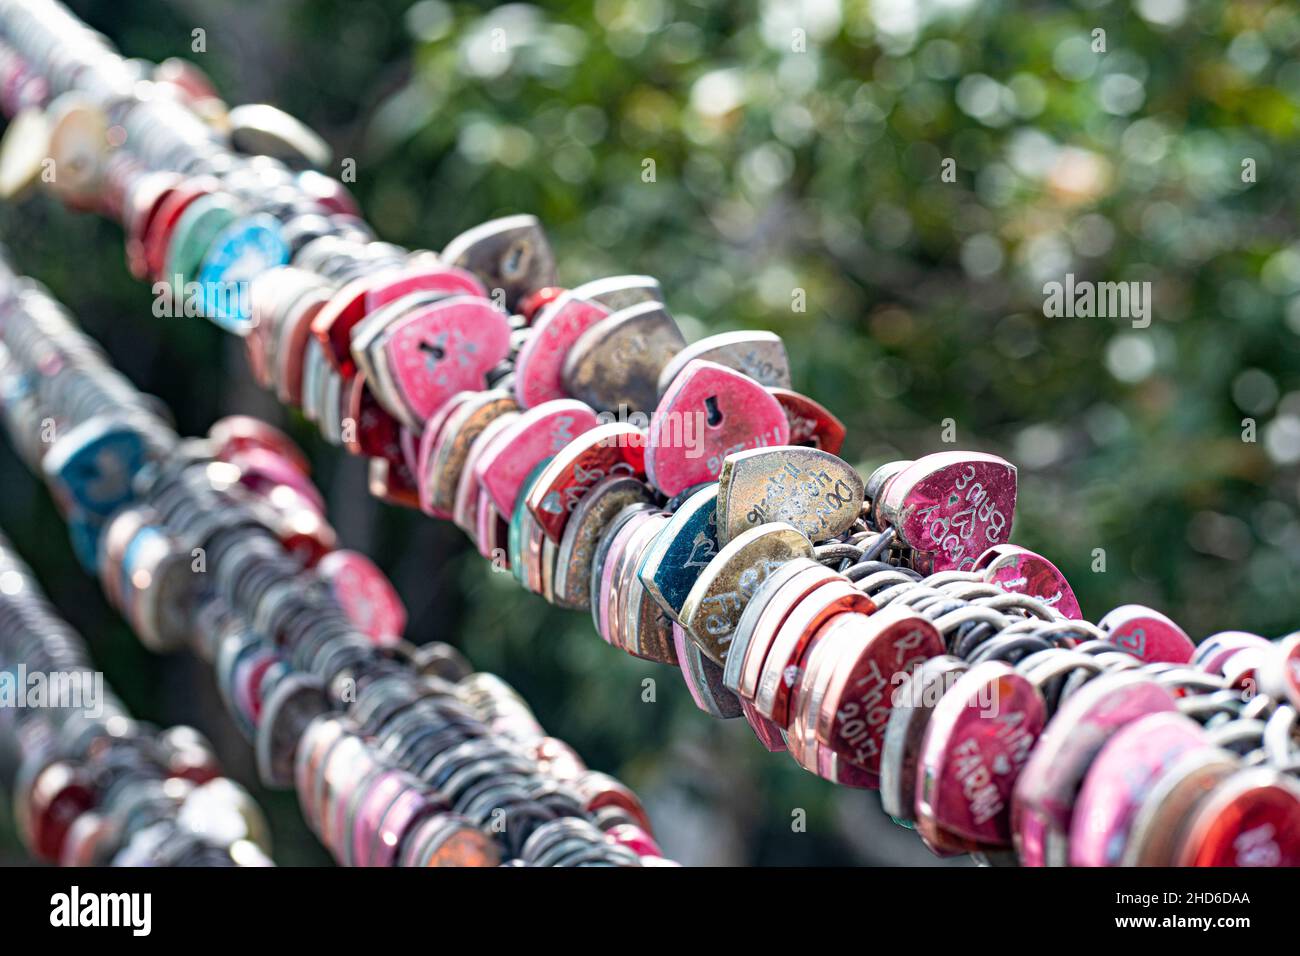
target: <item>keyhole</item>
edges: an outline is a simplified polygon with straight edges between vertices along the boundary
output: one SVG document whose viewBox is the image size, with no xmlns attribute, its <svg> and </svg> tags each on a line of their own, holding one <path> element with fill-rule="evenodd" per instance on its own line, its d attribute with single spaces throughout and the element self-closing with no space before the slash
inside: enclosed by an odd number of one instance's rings
<svg viewBox="0 0 1300 956">
<path fill-rule="evenodd" d="M 519 277 L 526 270 L 528 255 L 527 243 L 517 242 L 508 251 L 502 262 L 502 277 L 510 279 Z"/>
<path fill-rule="evenodd" d="M 431 355 L 435 362 L 440 361 L 445 357 L 445 351 L 441 347 L 432 343 L 422 342 L 419 346 L 419 349 Z"/>
<path fill-rule="evenodd" d="M 705 399 L 706 422 L 709 427 L 716 427 L 721 423 L 723 416 L 722 411 L 718 408 L 716 396 L 710 396 Z"/>
</svg>

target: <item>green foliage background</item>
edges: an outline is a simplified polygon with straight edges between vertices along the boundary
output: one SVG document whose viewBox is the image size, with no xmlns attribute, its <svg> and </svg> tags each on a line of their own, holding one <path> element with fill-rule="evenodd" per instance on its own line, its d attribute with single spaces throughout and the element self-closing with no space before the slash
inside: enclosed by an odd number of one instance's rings
<svg viewBox="0 0 1300 956">
<path fill-rule="evenodd" d="M 188 55 L 194 28 L 206 30 L 206 52 L 193 55 L 231 102 L 274 101 L 314 125 L 357 170 L 356 193 L 384 239 L 437 249 L 458 232 L 491 216 L 531 210 L 548 225 L 566 283 L 630 270 L 658 275 L 688 336 L 747 326 L 776 330 L 787 340 L 798 385 L 839 413 L 851 429 L 845 455 L 863 467 L 943 449 L 941 427 L 952 418 L 959 446 L 1003 453 L 1022 468 L 1014 541 L 1047 553 L 1070 578 L 1090 619 L 1131 600 L 1167 611 L 1197 638 L 1228 628 L 1277 636 L 1300 626 L 1300 385 L 1300 249 L 1295 236 L 1300 13 L 1288 3 L 1146 0 L 1136 3 L 607 0 L 502 6 L 435 0 L 248 2 L 89 0 L 71 6 L 132 56 Z M 587 618 L 548 609 L 484 567 L 452 530 L 364 499 L 362 466 L 327 447 L 250 385 L 239 349 L 201 321 L 153 319 L 147 290 L 125 275 L 118 229 L 39 197 L 0 212 L 0 226 L 19 267 L 48 282 L 137 383 L 167 400 L 185 433 L 200 433 L 221 413 L 254 411 L 290 425 L 312 453 L 344 541 L 373 553 L 396 580 L 412 611 L 411 638 L 449 640 L 523 691 L 548 729 L 642 792 L 672 856 L 692 863 L 929 862 L 916 840 L 884 819 L 874 796 L 835 790 L 758 747 L 744 727 L 699 715 L 673 672 L 617 655 L 594 637 Z M 191 721 L 214 737 L 234 774 L 251 781 L 245 749 L 215 705 L 210 679 L 194 661 L 149 659 L 77 569 L 46 497 L 5 454 L 0 519 L 139 715 L 162 722 Z M 1151 281 L 1155 301 L 1150 329 L 1120 319 L 1044 317 L 1043 284 L 1070 273 L 1098 281 Z M 288 797 L 260 794 L 271 809 L 281 863 L 322 861 Z M 807 833 L 791 831 L 795 808 L 809 811 Z M 641 700 L 646 677 L 656 680 L 656 703 Z"/>
</svg>

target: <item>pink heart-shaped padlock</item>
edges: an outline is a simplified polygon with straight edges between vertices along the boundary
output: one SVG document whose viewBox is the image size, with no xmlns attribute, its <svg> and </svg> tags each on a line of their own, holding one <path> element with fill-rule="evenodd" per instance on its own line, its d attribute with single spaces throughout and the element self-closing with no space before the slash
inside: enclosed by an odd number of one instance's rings
<svg viewBox="0 0 1300 956">
<path fill-rule="evenodd" d="M 611 313 L 601 304 L 579 298 L 571 292 L 565 292 L 542 309 L 532 326 L 531 333 L 520 349 L 515 362 L 514 384 L 516 399 L 521 408 L 527 409 L 545 402 L 565 397 L 562 375 L 566 357 L 576 341 L 588 329 Z"/>
<path fill-rule="evenodd" d="M 998 456 L 973 452 L 944 452 L 921 457 L 894 475 L 883 488 L 878 509 L 883 519 L 894 528 L 905 544 L 919 552 L 918 569 L 928 574 L 949 570 L 968 570 L 988 547 L 1006 542 L 1013 522 L 1017 488 L 1017 472 L 1014 466 Z"/>
<path fill-rule="evenodd" d="M 1102 748 L 1088 770 L 1077 799 L 1069 833 L 1069 860 L 1073 866 L 1119 866 L 1137 810 L 1163 772 L 1189 750 L 1213 748 L 1203 728 L 1193 720 L 1176 712 L 1158 712 L 1141 717 L 1120 729 Z"/>
<path fill-rule="evenodd" d="M 1191 660 L 1196 647 L 1184 630 L 1165 615 L 1140 605 L 1123 605 L 1112 610 L 1098 622 L 1102 630 L 1107 632 L 1107 640 L 1146 662 L 1186 663 Z"/>
<path fill-rule="evenodd" d="M 595 427 L 598 423 L 595 412 L 584 403 L 571 399 L 559 399 L 538 405 L 521 414 L 497 435 L 483 450 L 475 465 L 475 478 L 489 495 L 500 514 L 511 516 L 525 480 L 539 462 L 553 456 L 581 434 Z"/>
<path fill-rule="evenodd" d="M 1008 845 L 1011 837 L 1011 800 L 1015 784 L 1046 721 L 1046 707 L 1036 687 L 1004 662 L 990 661 L 973 666 L 939 700 L 925 733 L 918 765 L 918 819 L 982 844 L 997 846 Z"/>
<path fill-rule="evenodd" d="M 1089 769 L 1102 747 L 1125 725 L 1148 714 L 1177 710 L 1175 699 L 1166 688 L 1138 669 L 1104 674 L 1083 685 L 1061 703 L 1016 780 L 1012 801 L 1011 827 L 1023 866 L 1068 865 L 1068 838 L 1078 792 Z"/>
<path fill-rule="evenodd" d="M 509 320 L 486 299 L 474 296 L 455 296 L 417 309 L 398 319 L 388 331 L 383 351 L 403 408 L 389 409 L 411 426 L 420 427 L 458 391 L 482 389 L 487 372 L 509 354 Z"/>
<path fill-rule="evenodd" d="M 1009 592 L 1026 594 L 1055 609 L 1067 618 L 1075 620 L 1082 619 L 1082 614 L 1072 588 L 1057 567 L 1044 557 L 1030 550 L 1015 545 L 1005 544 L 988 548 L 977 560 L 973 569 L 983 572 L 985 580 Z"/>
<path fill-rule="evenodd" d="M 704 359 L 690 362 L 672 381 L 651 418 L 646 455 L 646 471 L 654 485 L 669 498 L 692 486 L 717 479 L 727 454 L 759 447 L 788 444 L 789 423 L 779 402 L 758 382 L 741 373 Z"/>
<path fill-rule="evenodd" d="M 336 550 L 324 556 L 317 564 L 316 570 L 328 583 L 335 598 L 351 622 L 377 644 L 386 645 L 396 643 L 403 635 L 407 619 L 407 614 L 400 597 L 386 575 L 364 554 L 348 550 Z"/>
</svg>

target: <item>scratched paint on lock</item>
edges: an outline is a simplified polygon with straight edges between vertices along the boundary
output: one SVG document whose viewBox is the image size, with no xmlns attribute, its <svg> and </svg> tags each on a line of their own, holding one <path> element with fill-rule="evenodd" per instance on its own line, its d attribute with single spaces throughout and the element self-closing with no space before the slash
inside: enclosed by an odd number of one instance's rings
<svg viewBox="0 0 1300 956">
<path fill-rule="evenodd" d="M 428 505 L 431 512 L 451 513 L 454 508 L 457 488 L 465 468 L 474 440 L 497 418 L 508 413 L 517 414 L 517 406 L 512 396 L 501 388 L 469 394 L 459 406 L 451 411 L 443 426 L 431 440 L 426 463 L 421 468 L 422 480 L 428 488 Z"/>
<path fill-rule="evenodd" d="M 533 215 L 521 214 L 488 221 L 472 228 L 452 239 L 443 250 L 439 258 L 445 262 L 473 273 L 490 289 L 502 289 L 506 296 L 506 306 L 512 309 L 525 293 L 556 284 L 554 256 L 541 224 Z"/>
<path fill-rule="evenodd" d="M 1012 545 L 1000 545 L 989 549 L 978 558 L 974 569 L 983 571 L 986 580 L 1009 592 L 1026 594 L 1053 608 L 1069 619 L 1080 620 L 1083 616 L 1073 591 L 1063 574 L 1046 558 L 1029 550 Z"/>
<path fill-rule="evenodd" d="M 609 522 L 625 507 L 635 504 L 648 505 L 653 500 L 651 489 L 638 479 L 613 475 L 598 482 L 580 499 L 565 526 L 557 553 L 554 590 L 557 604 L 578 609 L 589 609 L 592 565 L 602 534 Z"/>
<path fill-rule="evenodd" d="M 421 425 L 457 392 L 482 388 L 487 371 L 500 362 L 509 351 L 509 326 L 507 318 L 485 299 L 468 296 L 459 296 L 435 304 L 400 319 L 390 328 L 385 352 L 405 406 Z"/>
<path fill-rule="evenodd" d="M 497 437 L 519 418 L 519 412 L 507 411 L 489 421 L 481 431 L 469 442 L 457 481 L 453 507 L 453 519 L 457 526 L 468 533 L 474 531 L 477 512 L 477 499 L 482 490 L 478 474 L 478 464 Z"/>
<path fill-rule="evenodd" d="M 755 448 L 788 443 L 788 422 L 778 402 L 761 385 L 749 377 L 715 363 L 700 360 L 691 363 L 672 381 L 651 418 L 646 459 L 647 472 L 653 484 L 669 498 L 695 485 L 716 480 L 728 455 Z"/>
<path fill-rule="evenodd" d="M 724 664 L 739 618 L 754 592 L 766 577 L 786 562 L 796 557 L 812 557 L 812 544 L 793 527 L 779 523 L 747 531 L 726 545 L 695 582 L 682 607 L 681 622 L 707 655 L 717 663 Z"/>
<path fill-rule="evenodd" d="M 664 366 L 686 343 L 676 323 L 658 301 L 648 301 L 623 309 L 594 324 L 576 340 L 563 365 L 562 380 L 567 392 L 599 409 L 648 412 L 656 406 L 658 377 Z"/>
<path fill-rule="evenodd" d="M 540 460 L 557 454 L 578 436 L 596 427 L 598 423 L 594 411 L 584 404 L 573 400 L 561 399 L 540 405 L 525 412 L 494 438 L 477 462 L 475 476 L 491 497 L 499 512 L 511 515 L 522 489 L 524 480 Z"/>
<path fill-rule="evenodd" d="M 1011 837 L 1010 810 L 1013 788 L 1034 747 L 1046 719 L 1046 708 L 1040 695 L 1028 681 L 1002 662 L 985 662 L 963 674 L 937 704 L 925 734 L 918 766 L 918 818 L 928 817 L 945 830 L 989 846 L 1008 845 Z"/>
<path fill-rule="evenodd" d="M 818 716 L 817 732 L 820 740 L 854 765 L 873 773 L 880 774 L 883 738 L 892 706 L 892 696 L 902 677 L 910 674 L 925 661 L 944 653 L 945 645 L 942 637 L 928 620 L 905 609 L 888 607 L 865 619 L 867 638 L 856 657 L 836 662 L 830 686 Z M 846 616 L 851 626 L 857 623 L 857 615 Z"/>
<path fill-rule="evenodd" d="M 624 423 L 613 422 L 597 426 L 577 437 L 556 453 L 547 470 L 528 486 L 527 505 L 547 536 L 558 543 L 572 511 L 594 484 L 611 475 L 644 478 L 644 455 L 645 435 L 638 427 Z"/>
<path fill-rule="evenodd" d="M 711 484 L 692 495 L 673 512 L 667 525 L 644 555 L 637 573 L 649 593 L 675 620 L 680 620 L 680 610 L 692 586 L 717 553 L 719 547 L 716 525 L 716 504 L 719 486 Z"/>
<path fill-rule="evenodd" d="M 879 510 L 887 522 L 896 529 L 906 544 L 929 557 L 924 569 L 929 572 L 970 569 L 979 555 L 992 545 L 1003 543 L 1010 533 L 1016 500 L 1017 474 L 1015 467 L 999 457 L 980 453 L 952 452 L 924 456 L 894 475 L 885 485 Z"/>
<path fill-rule="evenodd" d="M 565 396 L 562 372 L 565 360 L 576 342 L 585 331 L 610 314 L 608 309 L 598 303 L 582 300 L 566 292 L 543 309 L 533 325 L 532 332 L 520 350 L 516 360 L 514 388 L 517 401 L 522 408 L 530 408 Z"/>
<path fill-rule="evenodd" d="M 1196 649 L 1189 636 L 1168 617 L 1141 605 L 1124 605 L 1111 611 L 1098 622 L 1100 628 L 1107 633 L 1106 640 L 1146 662 L 1188 663 Z"/>
<path fill-rule="evenodd" d="M 1137 719 L 1116 733 L 1103 747 L 1088 771 L 1077 800 L 1069 837 L 1070 864 L 1076 866 L 1119 866 L 1137 810 L 1160 775 L 1191 749 L 1212 748 L 1204 731 L 1194 720 L 1177 713 L 1158 713 Z"/>
<path fill-rule="evenodd" d="M 734 453 L 725 458 L 719 478 L 719 539 L 724 542 L 748 528 L 775 521 L 789 523 L 815 542 L 829 540 L 846 531 L 858 517 L 863 503 L 864 489 L 861 477 L 847 463 L 831 454 L 797 446 L 782 446 Z"/>
</svg>

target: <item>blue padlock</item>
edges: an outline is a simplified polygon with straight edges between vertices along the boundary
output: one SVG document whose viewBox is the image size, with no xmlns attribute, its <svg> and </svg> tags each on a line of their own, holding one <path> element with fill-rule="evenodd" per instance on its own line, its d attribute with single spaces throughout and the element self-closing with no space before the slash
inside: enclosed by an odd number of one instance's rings
<svg viewBox="0 0 1300 956">
<path fill-rule="evenodd" d="M 78 509 L 73 509 L 67 516 L 69 535 L 74 555 L 84 570 L 93 575 L 97 575 L 99 566 L 99 538 L 104 525 L 103 521 Z"/>
<path fill-rule="evenodd" d="M 266 270 L 289 263 L 291 251 L 282 237 L 280 223 L 272 216 L 262 213 L 240 219 L 228 226 L 214 240 L 199 270 L 199 281 L 204 313 L 210 320 L 227 331 L 243 335 L 252 329 L 251 281 Z"/>
<path fill-rule="evenodd" d="M 675 620 L 693 584 L 718 550 L 716 521 L 717 483 L 710 483 L 686 498 L 676 510 L 642 557 L 637 572 L 642 584 L 666 612 Z"/>
<path fill-rule="evenodd" d="M 76 510 L 100 522 L 135 497 L 133 481 L 137 473 L 147 462 L 147 447 L 143 435 L 128 423 L 112 417 L 99 416 L 76 425 L 56 440 L 42 461 L 42 467 L 56 500 L 65 514 Z"/>
</svg>

